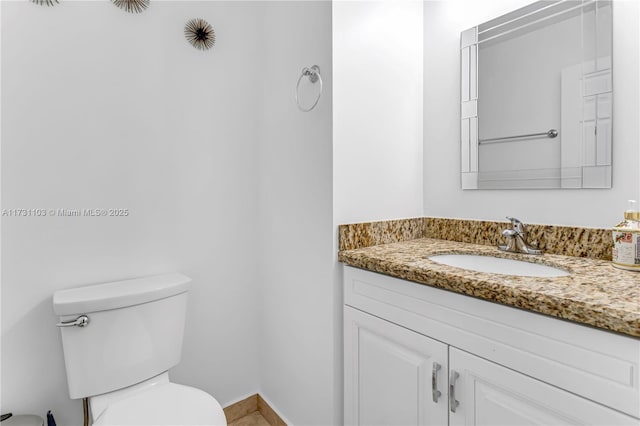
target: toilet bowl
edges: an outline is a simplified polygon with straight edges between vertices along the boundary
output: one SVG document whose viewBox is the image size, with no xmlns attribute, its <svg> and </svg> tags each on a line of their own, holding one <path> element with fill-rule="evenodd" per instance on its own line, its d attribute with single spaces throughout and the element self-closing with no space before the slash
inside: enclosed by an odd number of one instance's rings
<svg viewBox="0 0 640 426">
<path fill-rule="evenodd" d="M 199 389 L 169 382 L 168 373 L 164 373 L 140 384 L 104 395 L 96 396 L 90 399 L 91 414 L 94 419 L 93 425 L 97 426 L 118 425 L 122 426 L 145 425 L 226 425 L 226 419 L 221 406 L 211 395 Z"/>
<path fill-rule="evenodd" d="M 170 382 L 168 370 L 180 362 L 188 292 L 191 280 L 182 274 L 174 273 L 162 275 L 81 287 L 56 292 L 53 299 L 54 311 L 59 317 L 69 392 L 71 399 L 88 398 L 93 426 L 106 426 L 179 425 L 183 426 L 200 425 L 217 426 L 226 425 L 226 419 L 222 408 L 215 398 L 202 390 Z"/>
</svg>

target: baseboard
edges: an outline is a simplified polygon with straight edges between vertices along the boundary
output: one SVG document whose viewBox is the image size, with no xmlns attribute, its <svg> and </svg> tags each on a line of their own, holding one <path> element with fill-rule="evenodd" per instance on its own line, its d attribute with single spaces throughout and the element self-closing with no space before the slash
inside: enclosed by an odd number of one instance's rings
<svg viewBox="0 0 640 426">
<path fill-rule="evenodd" d="M 258 410 L 271 426 L 287 426 L 287 424 L 280 416 L 263 397 L 258 394 L 257 396 L 258 404 Z"/>
<path fill-rule="evenodd" d="M 258 394 L 254 394 L 246 398 L 230 405 L 224 408 L 224 412 L 228 423 L 230 423 L 236 420 L 254 412 L 258 410 L 258 401 L 257 403 Z"/>
<path fill-rule="evenodd" d="M 241 418 L 257 411 L 264 417 L 271 426 L 288 426 L 285 422 L 275 410 L 271 407 L 269 403 L 258 394 L 254 394 L 244 399 L 230 405 L 224 408 L 224 412 L 228 423 L 230 423 Z"/>
</svg>

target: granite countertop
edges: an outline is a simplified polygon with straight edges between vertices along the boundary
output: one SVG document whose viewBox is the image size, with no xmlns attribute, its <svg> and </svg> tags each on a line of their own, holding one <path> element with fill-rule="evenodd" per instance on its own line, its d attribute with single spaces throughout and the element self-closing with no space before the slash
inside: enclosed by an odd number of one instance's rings
<svg viewBox="0 0 640 426">
<path fill-rule="evenodd" d="M 412 240 L 339 251 L 339 261 L 348 265 L 487 300 L 632 336 L 640 336 L 640 273 L 622 270 L 613 267 L 610 261 L 552 254 L 537 256 L 507 253 L 500 251 L 494 246 L 474 244 L 427 238 L 421 238 Z M 487 255 L 522 260 L 554 266 L 570 272 L 570 276 L 556 277 L 524 277 L 471 271 L 437 263 L 427 258 L 432 255 L 453 253 Z"/>
</svg>

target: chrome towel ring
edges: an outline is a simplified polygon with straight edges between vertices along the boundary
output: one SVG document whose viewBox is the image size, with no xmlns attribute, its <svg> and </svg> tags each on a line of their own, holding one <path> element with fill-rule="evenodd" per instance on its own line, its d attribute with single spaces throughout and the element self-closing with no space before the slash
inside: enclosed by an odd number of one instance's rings
<svg viewBox="0 0 640 426">
<path fill-rule="evenodd" d="M 303 112 L 308 112 L 314 109 L 318 103 L 322 93 L 323 89 L 323 82 L 320 73 L 320 67 L 314 64 L 311 68 L 304 67 L 300 76 L 297 82 L 296 88 L 295 95 L 296 104 L 299 110 Z M 317 96 L 315 100 L 311 106 L 307 108 L 301 106 L 299 98 L 299 90 L 301 82 L 305 76 L 308 76 L 310 82 L 314 84 L 319 81 L 319 91 Z"/>
</svg>

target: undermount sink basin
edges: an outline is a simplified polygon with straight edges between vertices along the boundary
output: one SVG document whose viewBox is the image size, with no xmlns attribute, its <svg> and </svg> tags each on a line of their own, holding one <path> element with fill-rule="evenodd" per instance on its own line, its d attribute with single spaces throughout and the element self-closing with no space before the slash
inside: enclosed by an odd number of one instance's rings
<svg viewBox="0 0 640 426">
<path fill-rule="evenodd" d="M 521 276 L 532 277 L 558 277 L 571 275 L 567 271 L 546 265 L 511 259 L 488 256 L 461 254 L 446 254 L 444 255 L 433 255 L 428 258 L 434 262 L 463 269 L 497 274 Z"/>
</svg>

